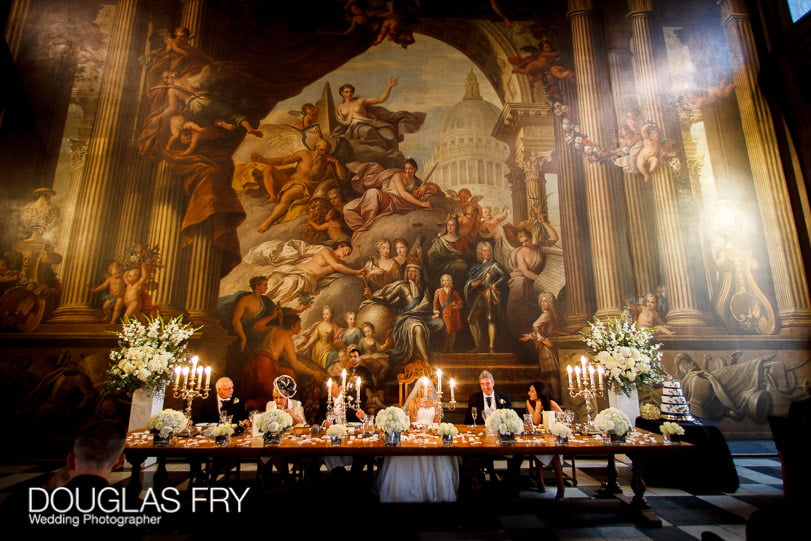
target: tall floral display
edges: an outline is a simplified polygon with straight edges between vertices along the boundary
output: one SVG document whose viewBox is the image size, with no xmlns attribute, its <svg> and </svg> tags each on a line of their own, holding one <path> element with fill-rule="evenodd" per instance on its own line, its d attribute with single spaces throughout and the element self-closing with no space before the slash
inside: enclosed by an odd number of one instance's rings
<svg viewBox="0 0 811 541">
<path fill-rule="evenodd" d="M 609 390 L 609 404 L 622 410 L 632 419 L 639 415 L 638 390 L 641 386 L 648 387 L 661 383 L 665 375 L 661 362 L 661 343 L 651 343 L 654 333 L 654 329 L 638 329 L 634 323 L 625 322 L 616 318 L 609 318 L 604 321 L 597 319 L 589 323 L 589 332 L 582 333 L 583 341 L 592 354 L 592 364 L 604 367 L 606 384 Z"/>
<path fill-rule="evenodd" d="M 187 323 L 182 323 L 182 315 L 166 321 L 159 316 L 153 319 L 145 317 L 145 322 L 135 319 L 127 319 L 120 330 L 116 332 L 119 348 L 110 352 L 110 362 L 107 372 L 105 390 L 109 393 L 132 396 L 132 407 L 130 419 L 130 430 L 142 428 L 150 417 L 162 409 L 165 386 L 170 382 L 175 366 L 185 362 L 188 341 L 198 329 Z"/>
</svg>

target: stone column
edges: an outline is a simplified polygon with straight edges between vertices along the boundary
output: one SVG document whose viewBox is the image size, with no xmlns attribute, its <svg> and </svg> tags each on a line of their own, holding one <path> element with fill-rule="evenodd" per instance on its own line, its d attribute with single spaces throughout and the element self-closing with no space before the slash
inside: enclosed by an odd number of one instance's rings
<svg viewBox="0 0 811 541">
<path fill-rule="evenodd" d="M 30 4 L 30 0 L 13 0 L 10 8 L 6 26 L 5 37 L 12 60 L 16 60 L 21 45 L 23 32 L 27 18 Z"/>
<path fill-rule="evenodd" d="M 617 316 L 622 312 L 622 295 L 633 288 L 627 243 L 627 223 L 625 219 L 621 175 L 616 168 L 588 161 L 584 166 L 585 174 L 596 313 L 596 317 Z M 612 111 L 613 105 L 603 86 L 609 75 L 602 67 L 600 52 L 604 50 L 603 43 L 598 38 L 593 0 L 568 0 L 568 14 L 572 30 L 573 52 L 577 84 L 580 125 L 583 132 L 601 144 L 607 144 L 611 139 L 610 127 L 616 124 Z"/>
<path fill-rule="evenodd" d="M 791 211 L 791 205 L 778 148 L 772 116 L 758 84 L 760 69 L 756 45 L 745 0 L 720 0 L 722 23 L 733 58 L 736 64 L 734 73 L 735 91 L 761 215 L 781 326 L 789 333 L 795 328 L 806 328 L 811 322 L 811 304 L 795 221 Z"/>
<path fill-rule="evenodd" d="M 206 324 L 210 327 L 216 327 L 216 310 L 219 288 L 219 280 L 221 264 L 221 251 L 215 247 L 213 239 L 213 227 L 212 218 L 208 218 L 190 231 L 192 239 L 191 245 L 184 250 L 188 252 L 188 279 L 185 283 L 186 287 L 186 309 L 190 318 L 197 323 Z"/>
<path fill-rule="evenodd" d="M 659 274 L 659 262 L 656 241 L 656 229 L 650 218 L 650 210 L 653 206 L 650 183 L 641 182 L 638 176 L 623 172 L 623 179 L 628 226 L 631 261 L 635 286 L 634 294 L 643 295 L 649 292 L 654 292 L 661 281 Z M 608 62 L 615 115 L 618 121 L 617 132 L 624 121 L 626 111 L 630 108 L 639 108 L 633 81 L 632 55 L 630 49 L 631 30 L 625 24 L 613 23 L 606 31 L 607 40 Z"/>
<path fill-rule="evenodd" d="M 129 81 L 121 75 L 126 74 L 131 63 L 135 62 L 132 46 L 138 13 L 143 0 L 121 0 L 117 5 L 108 54 L 102 80 L 96 119 L 90 141 L 76 207 L 87 211 L 76 214 L 72 230 L 72 237 L 83 244 L 83 249 L 74 251 L 66 257 L 61 304 L 55 312 L 54 322 L 96 322 L 97 311 L 90 305 L 91 293 L 88 285 L 96 281 L 105 262 L 110 256 L 110 248 L 107 234 L 111 225 L 104 217 L 114 215 L 117 210 L 114 206 L 116 187 L 121 178 L 116 173 L 117 160 L 119 156 L 121 125 L 120 118 Z"/>
<path fill-rule="evenodd" d="M 539 156 L 537 152 L 524 149 L 519 158 L 519 163 L 524 172 L 526 185 L 526 196 L 529 203 L 530 207 L 537 205 L 546 206 L 546 181 L 541 171 L 542 167 L 542 162 L 549 156 Z"/>
<path fill-rule="evenodd" d="M 528 219 L 527 190 L 527 186 L 524 177 L 524 170 L 510 161 L 507 165 L 509 171 L 508 176 L 508 180 L 511 192 L 513 208 L 513 222 L 518 223 Z"/>
<path fill-rule="evenodd" d="M 676 182 L 667 164 L 663 164 L 651 175 L 650 182 L 652 188 L 660 259 L 669 300 L 668 324 L 673 326 L 692 327 L 691 332 L 710 332 L 711 324 L 717 326 L 717 319 L 704 307 L 708 302 L 706 290 L 695 276 L 691 276 L 690 263 L 696 254 L 689 253 L 685 248 L 686 241 L 693 241 L 691 245 L 698 246 L 698 241 L 689 237 L 689 229 L 680 220 Z M 629 0 L 629 13 L 633 34 L 632 42 L 633 62 L 637 90 L 639 94 L 642 118 L 655 122 L 660 128 L 675 122 L 668 122 L 658 101 L 659 89 L 656 71 L 656 57 L 654 52 L 649 17 L 653 0 Z"/>
</svg>

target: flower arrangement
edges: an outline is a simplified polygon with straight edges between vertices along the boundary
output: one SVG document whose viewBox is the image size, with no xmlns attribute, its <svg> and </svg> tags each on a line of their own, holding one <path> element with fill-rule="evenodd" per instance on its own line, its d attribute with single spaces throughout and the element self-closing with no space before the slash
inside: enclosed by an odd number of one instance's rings
<svg viewBox="0 0 811 541">
<path fill-rule="evenodd" d="M 347 429 L 346 425 L 340 424 L 333 424 L 327 428 L 326 433 L 327 436 L 341 438 L 345 437 L 347 433 Z"/>
<path fill-rule="evenodd" d="M 492 433 L 502 434 L 519 434 L 523 429 L 523 421 L 513 409 L 498 409 L 487 416 L 485 423 L 487 430 Z"/>
<path fill-rule="evenodd" d="M 390 406 L 377 413 L 375 420 L 375 424 L 376 428 L 387 434 L 406 431 L 410 426 L 410 421 L 403 409 L 395 406 Z"/>
<path fill-rule="evenodd" d="M 277 409 L 273 409 L 262 414 L 259 423 L 259 431 L 265 433 L 281 433 L 293 426 L 293 421 L 291 416 L 283 410 Z"/>
<path fill-rule="evenodd" d="M 440 423 L 437 428 L 437 434 L 441 436 L 456 436 L 459 432 L 455 425 L 448 423 Z"/>
<path fill-rule="evenodd" d="M 684 428 L 678 424 L 674 422 L 663 422 L 659 428 L 660 432 L 664 435 L 672 435 L 683 436 L 685 433 Z"/>
<path fill-rule="evenodd" d="M 631 422 L 627 415 L 620 409 L 610 407 L 599 412 L 594 419 L 594 424 L 598 430 L 619 436 L 622 436 L 630 432 L 632 427 Z"/>
<path fill-rule="evenodd" d="M 573 433 L 570 427 L 563 423 L 558 422 L 551 425 L 549 432 L 557 437 L 563 438 L 567 438 L 571 437 Z"/>
<path fill-rule="evenodd" d="M 661 411 L 656 405 L 652 404 L 643 404 L 640 409 L 640 413 L 643 419 L 650 420 L 658 420 L 661 416 Z"/>
<path fill-rule="evenodd" d="M 158 433 L 160 437 L 165 438 L 186 428 L 188 424 L 188 419 L 182 412 L 171 409 L 165 409 L 151 417 L 146 424 L 146 429 L 154 433 Z"/>
<path fill-rule="evenodd" d="M 126 319 L 120 331 L 110 331 L 118 336 L 119 349 L 111 351 L 105 388 L 107 392 L 130 395 L 137 389 L 143 389 L 151 394 L 168 383 L 171 379 L 175 366 L 185 361 L 185 354 L 188 340 L 198 329 L 187 323 L 182 323 L 182 316 L 165 321 L 159 315 L 153 319 L 145 316 L 145 324 L 137 319 Z"/>
<path fill-rule="evenodd" d="M 637 329 L 634 323 L 624 322 L 616 318 L 610 318 L 605 321 L 597 319 L 589 323 L 590 331 L 581 334 L 586 346 L 594 355 L 593 363 L 604 368 L 607 385 L 616 392 L 621 392 L 629 396 L 639 385 L 650 386 L 663 382 L 664 372 L 661 362 L 661 344 L 651 344 L 650 341 L 654 334 L 654 329 Z"/>
<path fill-rule="evenodd" d="M 232 424 L 219 424 L 211 431 L 211 435 L 215 437 L 220 436 L 230 436 L 235 432 L 234 428 Z"/>
</svg>

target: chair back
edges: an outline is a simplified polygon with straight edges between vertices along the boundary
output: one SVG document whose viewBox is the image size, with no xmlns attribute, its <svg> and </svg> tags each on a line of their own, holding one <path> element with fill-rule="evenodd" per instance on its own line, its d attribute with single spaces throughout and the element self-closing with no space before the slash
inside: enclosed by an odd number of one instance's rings
<svg viewBox="0 0 811 541">
<path fill-rule="evenodd" d="M 418 360 L 405 365 L 403 373 L 397 375 L 399 394 L 399 406 L 402 407 L 409 393 L 409 386 L 421 377 L 425 376 L 430 378 L 432 371 L 430 367 L 425 361 Z"/>
</svg>

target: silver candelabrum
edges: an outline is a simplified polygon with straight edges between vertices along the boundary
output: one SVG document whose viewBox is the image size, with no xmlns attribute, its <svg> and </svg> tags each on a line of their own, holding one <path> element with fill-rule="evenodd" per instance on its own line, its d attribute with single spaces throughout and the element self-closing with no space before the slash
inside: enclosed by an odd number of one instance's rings
<svg viewBox="0 0 811 541">
<path fill-rule="evenodd" d="M 194 399 L 199 397 L 205 400 L 209 397 L 210 388 L 211 366 L 203 367 L 198 365 L 198 356 L 193 356 L 190 361 L 190 366 L 181 367 L 177 366 L 174 371 L 175 377 L 173 387 L 173 397 L 181 399 L 186 402 L 185 413 L 188 420 L 187 430 L 191 433 L 193 428 L 192 413 L 192 404 Z M 203 382 L 205 374 L 205 383 Z"/>
<path fill-rule="evenodd" d="M 586 407 L 587 426 L 591 429 L 594 429 L 592 417 L 593 408 L 592 403 L 596 398 L 603 398 L 605 395 L 604 378 L 603 380 L 604 370 L 601 365 L 597 370 L 582 357 L 581 360 L 581 365 L 574 368 L 570 365 L 567 367 L 569 386 L 569 395 L 573 398 L 580 398 L 584 399 Z M 595 371 L 599 380 L 595 381 Z M 573 373 L 575 377 L 573 380 Z"/>
</svg>

